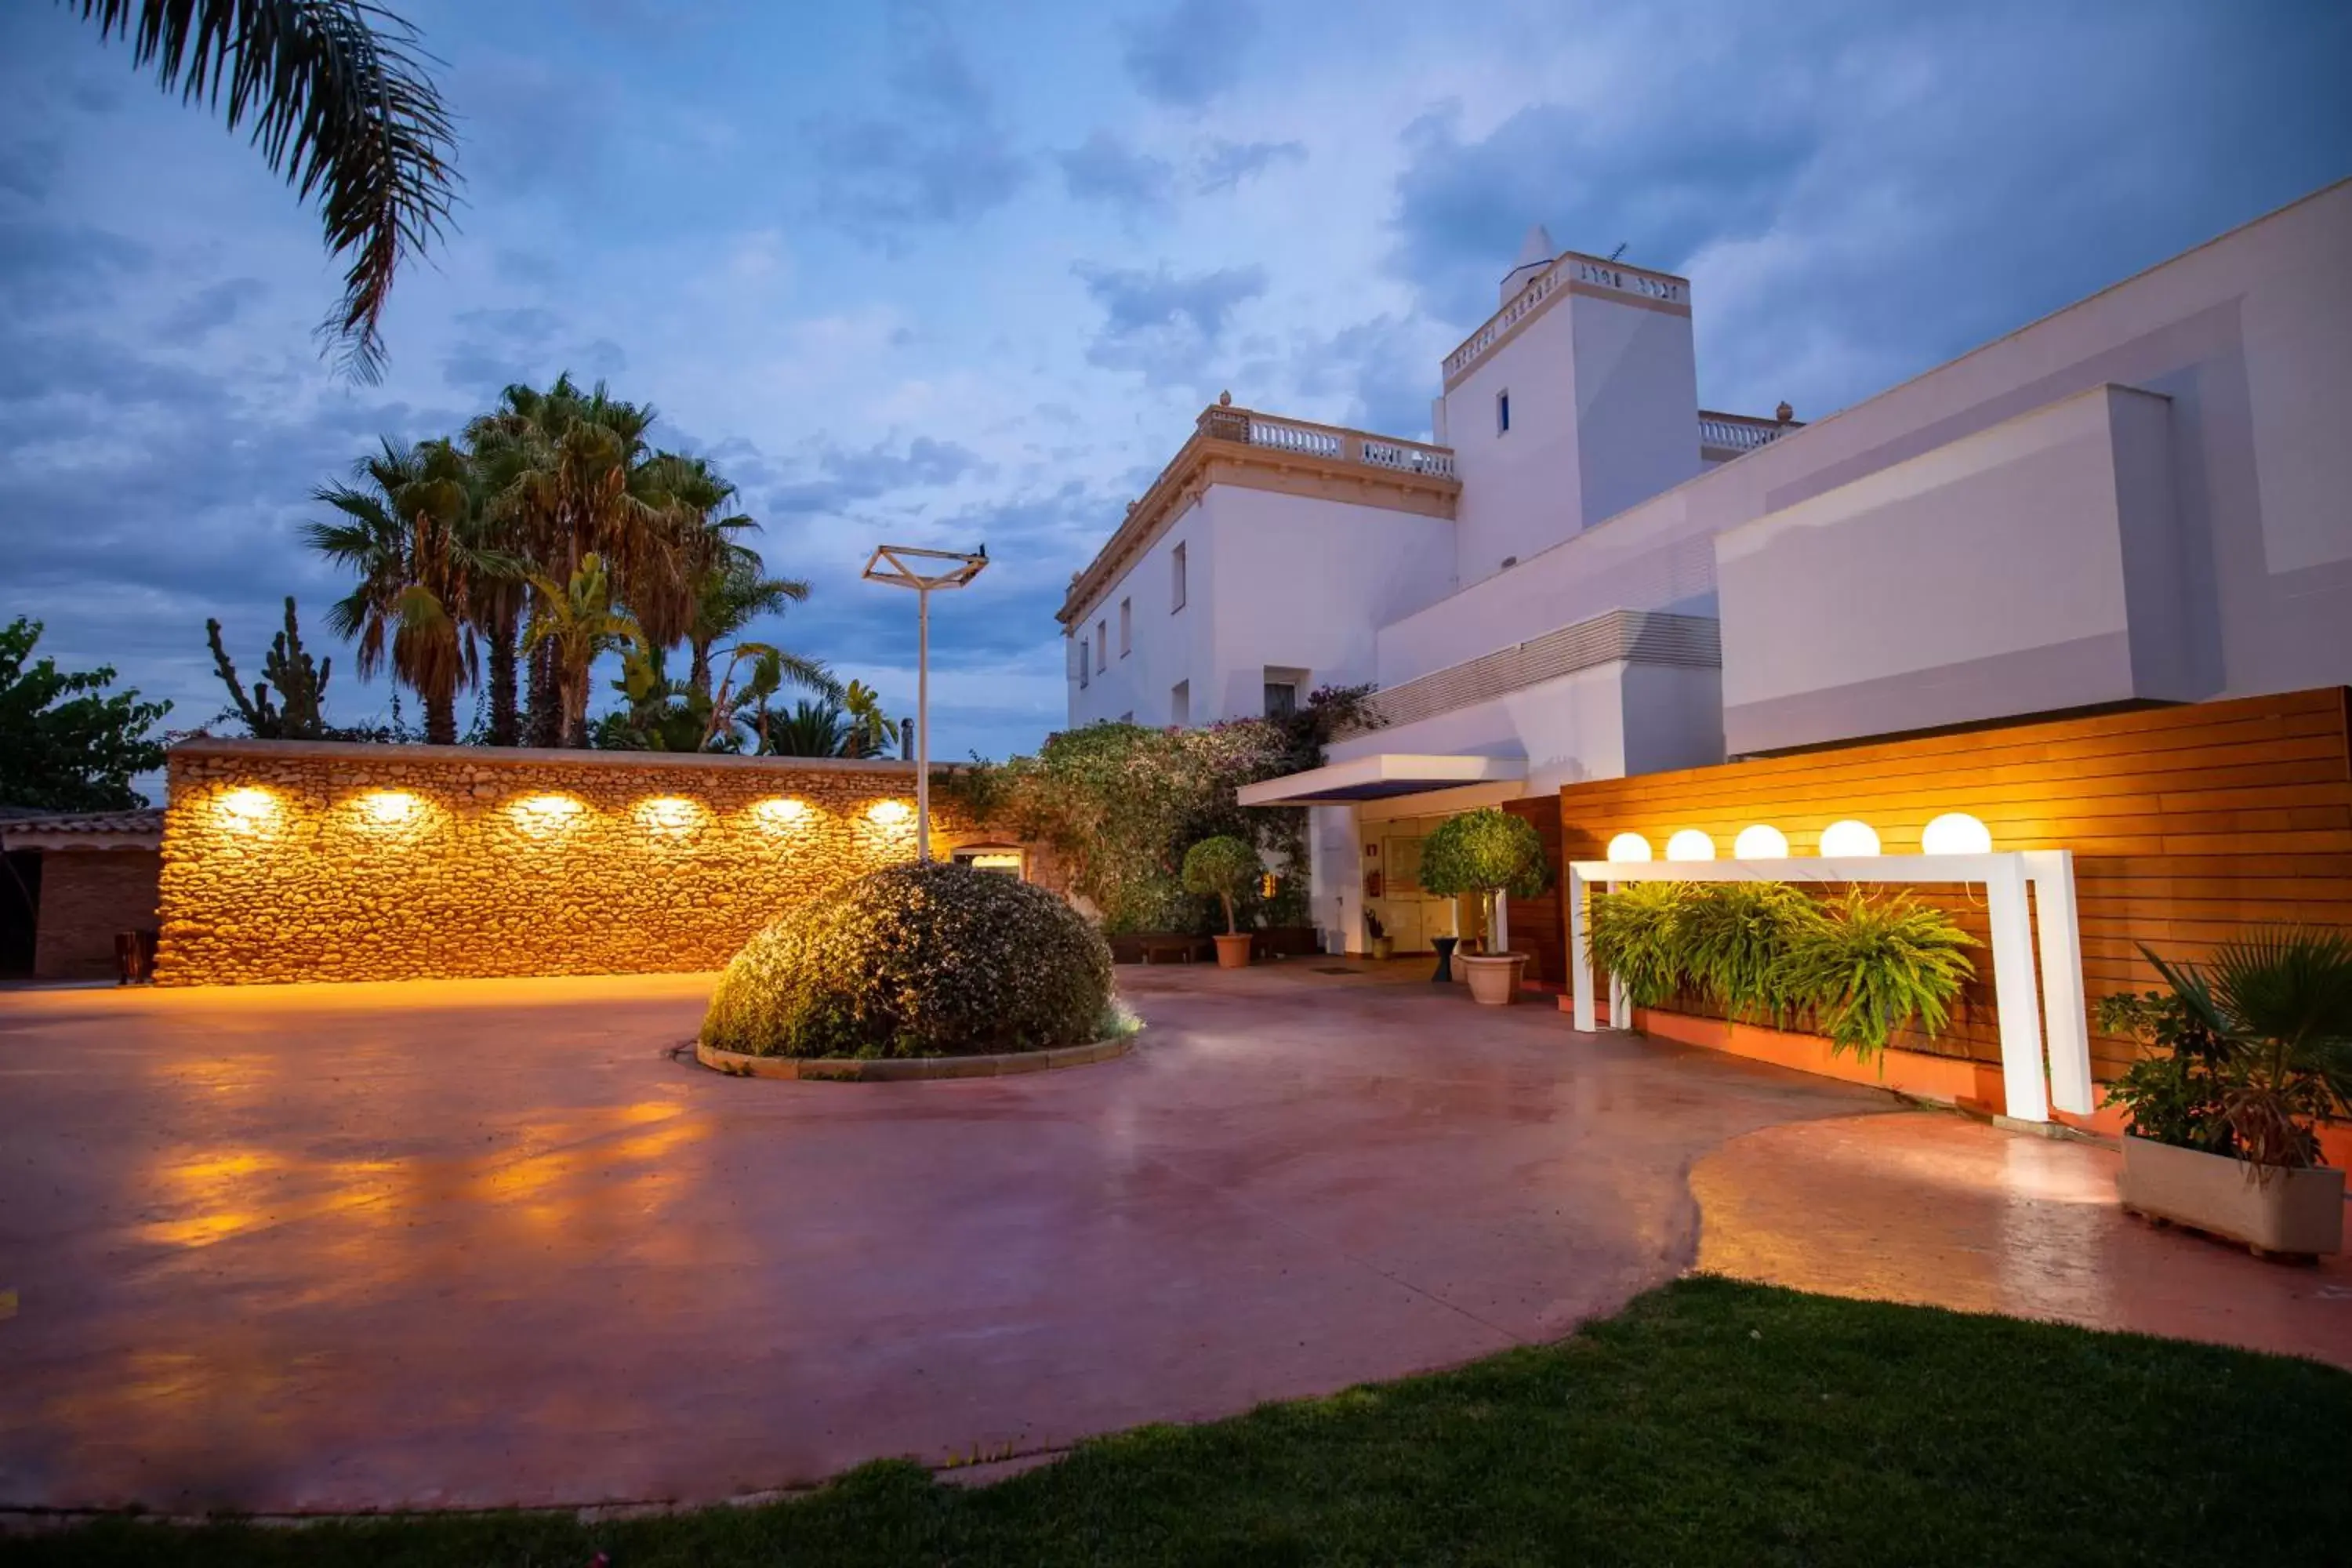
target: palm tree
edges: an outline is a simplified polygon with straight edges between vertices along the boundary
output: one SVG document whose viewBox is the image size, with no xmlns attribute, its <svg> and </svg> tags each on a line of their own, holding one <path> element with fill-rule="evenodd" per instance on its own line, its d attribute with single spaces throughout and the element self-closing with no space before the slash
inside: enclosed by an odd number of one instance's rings
<svg viewBox="0 0 2352 1568">
<path fill-rule="evenodd" d="M 359 574 L 358 585 L 327 612 L 330 628 L 355 644 L 358 672 L 366 679 L 388 663 L 394 679 L 415 689 L 425 709 L 427 743 L 456 743 L 456 693 L 478 677 L 476 594 L 479 584 L 517 574 L 518 563 L 482 546 L 471 470 L 464 455 L 445 440 L 404 447 L 386 437 L 378 454 L 356 464 L 353 477 L 363 484 L 322 486 L 312 494 L 342 515 L 339 521 L 309 523 L 304 531 L 309 546 Z"/>
<path fill-rule="evenodd" d="M 341 344 L 343 366 L 362 381 L 377 379 L 385 356 L 379 326 L 396 270 L 439 237 L 456 198 L 452 125 L 410 25 L 367 0 L 65 0 L 97 26 L 102 41 L 120 35 L 131 41 L 134 67 L 153 70 L 160 87 L 223 114 L 232 132 L 251 123 L 250 141 L 304 202 L 318 200 L 330 255 L 348 258 L 341 302 L 321 325 L 321 334 Z"/>
<path fill-rule="evenodd" d="M 530 578 L 537 592 L 525 647 L 549 649 L 562 722 L 561 743 L 575 748 L 586 745 L 586 716 L 593 664 L 603 653 L 619 648 L 646 647 L 647 640 L 633 616 L 614 605 L 609 578 L 601 557 L 591 551 L 561 585 L 544 575 Z"/>
<path fill-rule="evenodd" d="M 839 755 L 847 732 L 843 710 L 830 701 L 815 702 L 801 699 L 789 717 L 781 717 L 769 726 L 768 744 L 773 754 L 806 757 L 826 757 Z"/>
<path fill-rule="evenodd" d="M 653 408 L 612 399 L 602 384 L 583 394 L 566 374 L 543 393 L 522 384 L 507 387 L 497 410 L 472 422 L 466 434 L 483 478 L 488 514 L 511 549 L 539 563 L 543 574 L 534 582 L 567 584 L 591 553 L 598 556 L 611 602 L 626 605 L 640 632 L 665 647 L 679 640 L 691 612 L 690 569 L 698 548 L 699 523 L 649 479 L 646 432 L 656 416 Z M 564 724 L 552 644 L 541 638 L 530 671 L 530 738 L 534 744 L 555 744 Z M 543 588 L 534 616 L 550 604 Z"/>
<path fill-rule="evenodd" d="M 737 637 L 755 617 L 780 613 L 788 605 L 806 601 L 810 585 L 803 580 L 762 577 L 760 558 L 746 552 L 748 559 L 731 558 L 699 577 L 696 605 L 685 638 L 691 653 L 688 681 L 706 695 L 711 693 L 713 675 L 711 650 L 719 640 Z"/>
<path fill-rule="evenodd" d="M 841 698 L 849 723 L 842 746 L 842 754 L 853 757 L 870 757 L 886 752 L 891 742 L 893 726 L 881 708 L 876 691 L 861 682 L 851 681 Z"/>
</svg>

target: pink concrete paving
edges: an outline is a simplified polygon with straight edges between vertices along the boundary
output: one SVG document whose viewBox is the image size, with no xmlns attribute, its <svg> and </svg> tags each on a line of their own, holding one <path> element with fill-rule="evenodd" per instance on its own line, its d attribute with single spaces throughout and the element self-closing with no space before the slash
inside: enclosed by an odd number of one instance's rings
<svg viewBox="0 0 2352 1568">
<path fill-rule="evenodd" d="M 2352 1369 L 2352 1260 L 2338 1255 L 2312 1267 L 2256 1260 L 2242 1249 L 2126 1216 L 2116 1205 L 2117 1152 L 2102 1145 L 2007 1132 L 1950 1115 L 1924 1113 L 1783 1125 L 1739 1137 L 1700 1161 L 1690 1179 L 1705 1215 L 1697 1266 L 1709 1271 L 1821 1292 L 2045 1319 L 2309 1356 Z"/>
<path fill-rule="evenodd" d="M 1298 963 L 1240 973 L 1182 966 L 1121 972 L 1150 1028 L 1136 1055 L 1101 1066 L 1012 1079 L 861 1085 L 726 1079 L 669 1058 L 698 1019 L 707 977 L 0 995 L 0 1289 L 19 1298 L 0 1335 L 0 1505 L 294 1510 L 708 1499 L 812 1480 L 877 1454 L 940 1461 L 1037 1450 L 1146 1420 L 1201 1418 L 1557 1336 L 1687 1267 L 1701 1247 L 1691 1167 L 1713 1224 L 1706 1262 L 1837 1289 L 1834 1258 L 1895 1253 L 1885 1291 L 1936 1300 L 1939 1279 L 2081 1272 L 2067 1248 L 2093 1221 L 2095 1187 L 2065 1208 L 2054 1244 L 2000 1173 L 2078 1154 L 1943 1116 L 1872 1116 L 1886 1097 L 1696 1050 L 1571 1034 L 1553 1009 L 1475 1010 L 1460 989 L 1317 973 Z M 2275 1289 L 2288 1273 L 2160 1235 L 2216 1299 Z M 1945 1146 L 1927 1203 L 1904 1151 Z M 2030 1293 L 1958 1303 L 2049 1310 Z M 1833 1180 L 1807 1172 L 1842 1149 Z"/>
<path fill-rule="evenodd" d="M 1872 1093 L 1622 1040 L 1578 1040 L 1552 1008 L 1475 1009 L 1462 990 L 1318 975 L 1297 963 L 1242 974 L 1174 966 L 1121 972 L 1151 1026 L 1134 1056 L 1100 1066 L 1011 1079 L 860 1085 L 729 1079 L 667 1057 L 698 1022 L 707 978 L 0 995 L 0 1283 L 21 1305 L 0 1327 L 0 1504 L 280 1510 L 712 1498 L 815 1479 L 877 1455 L 944 1460 L 1047 1447 L 1149 1420 L 1205 1417 L 1558 1336 L 1686 1266 L 1697 1238 L 1684 1172 L 1726 1137 L 1785 1121 L 1885 1105 Z"/>
</svg>

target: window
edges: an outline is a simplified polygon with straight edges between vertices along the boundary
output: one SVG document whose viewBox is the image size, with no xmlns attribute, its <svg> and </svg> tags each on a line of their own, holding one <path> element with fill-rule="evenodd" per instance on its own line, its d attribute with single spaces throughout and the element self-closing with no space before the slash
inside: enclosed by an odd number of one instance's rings
<svg viewBox="0 0 2352 1568">
<path fill-rule="evenodd" d="M 1189 680 L 1176 682 L 1171 689 L 1171 723 L 1177 726 L 1185 726 L 1191 723 Z"/>
<path fill-rule="evenodd" d="M 1122 599 L 1119 609 L 1120 626 L 1119 652 L 1123 658 L 1131 652 L 1132 626 L 1131 599 Z"/>
<path fill-rule="evenodd" d="M 1089 673 L 1086 640 L 1081 637 L 1073 641 L 1077 683 L 1082 690 L 1089 686 Z"/>
<path fill-rule="evenodd" d="M 1302 668 L 1267 666 L 1263 670 L 1263 714 L 1269 719 L 1286 718 L 1297 711 L 1302 693 L 1307 689 L 1310 672 Z"/>
<path fill-rule="evenodd" d="M 1107 668 L 1108 650 L 1108 619 L 1097 621 L 1095 642 L 1095 669 L 1098 674 Z"/>
<path fill-rule="evenodd" d="M 1171 555 L 1172 575 L 1171 582 L 1172 593 L 1171 614 L 1185 608 L 1187 598 L 1187 546 L 1181 542 L 1174 546 Z"/>
<path fill-rule="evenodd" d="M 1496 432 L 1498 436 L 1507 434 L 1510 428 L 1510 395 L 1507 389 L 1497 393 L 1496 405 Z"/>
</svg>

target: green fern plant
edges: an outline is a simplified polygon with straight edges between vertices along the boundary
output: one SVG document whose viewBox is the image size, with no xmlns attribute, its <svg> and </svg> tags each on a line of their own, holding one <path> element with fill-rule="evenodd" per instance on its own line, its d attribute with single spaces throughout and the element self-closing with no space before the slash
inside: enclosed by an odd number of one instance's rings
<svg viewBox="0 0 2352 1568">
<path fill-rule="evenodd" d="M 1664 880 L 1632 882 L 1618 891 L 1592 900 L 1587 945 L 1591 963 L 1623 987 L 1633 1006 L 1656 1007 L 1687 988 L 1690 977 L 1681 933 L 1683 917 L 1694 896 L 1686 885 Z"/>
<path fill-rule="evenodd" d="M 1692 990 L 1724 1009 L 1727 1018 L 1780 1026 L 1794 1008 L 1796 1000 L 1786 994 L 1782 977 L 1789 952 L 1801 936 L 1824 918 L 1817 902 L 1795 888 L 1778 882 L 1727 882 L 1695 887 L 1681 907 L 1675 934 Z"/>
<path fill-rule="evenodd" d="M 1975 969 L 1962 950 L 1976 943 L 1940 910 L 1916 902 L 1907 893 L 1879 900 L 1853 888 L 1843 902 L 1794 927 L 1788 951 L 1774 971 L 1774 990 L 1792 1007 L 1809 1009 L 1835 1052 L 1851 1052 L 1864 1061 L 1878 1057 L 1895 1033 L 1916 1023 L 1932 1037 L 1948 1025 L 1951 1005 Z"/>
</svg>

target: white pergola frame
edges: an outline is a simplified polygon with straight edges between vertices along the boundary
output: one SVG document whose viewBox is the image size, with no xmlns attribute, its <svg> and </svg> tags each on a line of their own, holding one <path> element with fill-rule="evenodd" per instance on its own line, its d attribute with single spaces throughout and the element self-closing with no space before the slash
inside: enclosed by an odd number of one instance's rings
<svg viewBox="0 0 2352 1568">
<path fill-rule="evenodd" d="M 1623 882 L 1767 880 L 1794 883 L 1981 884 L 1986 889 L 1998 1029 L 2001 1045 L 2006 1116 L 2020 1122 L 2048 1122 L 2051 1108 L 2086 1116 L 2095 1110 L 2072 851 L 2039 850 L 1978 854 L 1634 862 L 1572 861 L 1567 890 L 1574 1025 L 1580 1031 L 1595 1031 L 1594 980 L 1586 942 L 1588 893 L 1596 887 L 1611 891 Z M 1622 990 L 1612 981 L 1612 1028 L 1622 1028 L 1627 1016 Z M 2038 913 L 2041 983 L 2037 997 L 2033 913 Z M 2048 1046 L 2046 1076 L 2043 1047 L 2045 1017 Z"/>
</svg>

